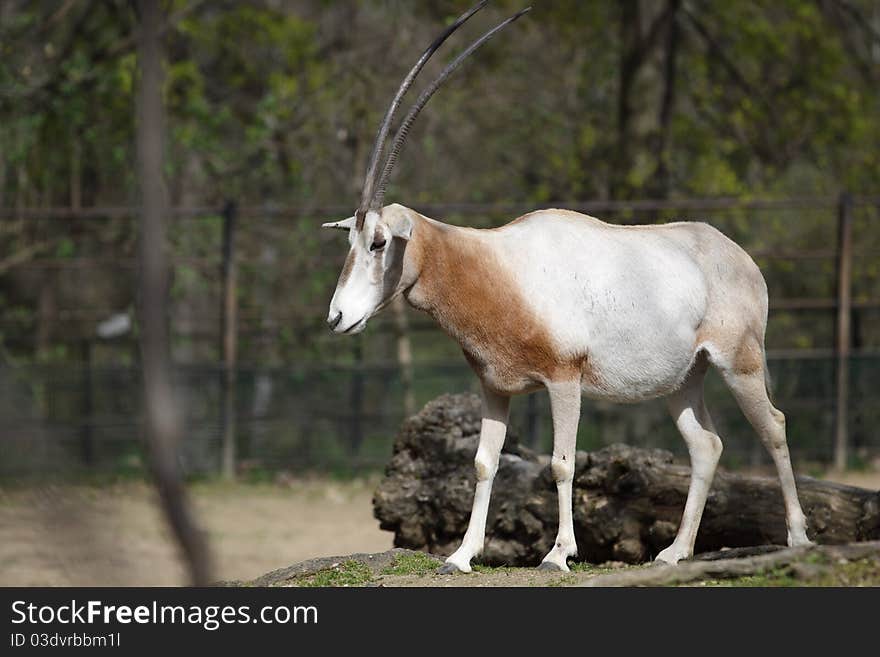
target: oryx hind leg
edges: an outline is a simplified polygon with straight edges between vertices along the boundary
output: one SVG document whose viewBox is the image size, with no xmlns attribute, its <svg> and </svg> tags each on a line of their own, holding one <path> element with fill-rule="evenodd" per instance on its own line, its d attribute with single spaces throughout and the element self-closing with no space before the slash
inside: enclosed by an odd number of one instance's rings
<svg viewBox="0 0 880 657">
<path fill-rule="evenodd" d="M 740 343 L 736 353 L 731 356 L 711 359 L 734 396 L 741 410 L 759 436 L 775 464 L 780 482 L 785 508 L 788 534 L 787 541 L 790 546 L 808 545 L 812 542 L 807 538 L 805 517 L 799 501 L 786 438 L 786 423 L 784 414 L 773 406 L 769 398 L 766 381 L 766 363 L 763 341 L 753 336 L 746 336 Z"/>
<path fill-rule="evenodd" d="M 667 399 L 668 408 L 688 448 L 692 469 L 688 494 L 679 529 L 673 543 L 657 555 L 656 560 L 674 564 L 693 555 L 695 542 L 708 494 L 722 450 L 722 443 L 717 433 L 704 403 L 703 383 L 707 367 L 705 356 L 701 353 L 681 388 Z"/>
</svg>

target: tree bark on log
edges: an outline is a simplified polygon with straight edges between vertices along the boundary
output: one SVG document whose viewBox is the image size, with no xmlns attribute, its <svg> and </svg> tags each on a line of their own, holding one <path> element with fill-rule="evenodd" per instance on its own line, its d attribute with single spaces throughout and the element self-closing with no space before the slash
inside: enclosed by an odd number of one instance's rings
<svg viewBox="0 0 880 657">
<path fill-rule="evenodd" d="M 383 529 L 395 532 L 394 546 L 448 555 L 458 547 L 469 519 L 475 484 L 474 463 L 481 421 L 481 404 L 478 395 L 445 395 L 427 404 L 421 412 L 405 421 L 395 441 L 394 454 L 374 498 L 374 513 Z M 596 452 L 577 452 L 574 486 L 574 522 L 580 560 L 596 563 L 611 561 L 637 563 L 649 560 L 672 542 L 681 517 L 690 478 L 690 467 L 674 464 L 671 452 L 614 444 Z M 549 469 L 549 457 L 536 455 L 509 432 L 495 480 L 488 520 L 485 548 L 480 561 L 490 565 L 536 565 L 552 547 L 557 527 L 556 487 Z M 749 476 L 719 471 L 713 482 L 696 545 L 697 553 L 735 547 L 786 544 L 786 527 L 781 492 L 776 478 Z M 836 544 L 880 539 L 880 492 L 798 477 L 798 492 L 808 520 L 808 535 L 817 542 Z"/>
</svg>

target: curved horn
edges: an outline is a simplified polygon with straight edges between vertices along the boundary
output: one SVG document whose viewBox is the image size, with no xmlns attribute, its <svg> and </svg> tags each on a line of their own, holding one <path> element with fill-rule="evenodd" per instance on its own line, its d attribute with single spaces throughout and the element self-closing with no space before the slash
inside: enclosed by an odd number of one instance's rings
<svg viewBox="0 0 880 657">
<path fill-rule="evenodd" d="M 360 209 L 365 211 L 372 196 L 378 176 L 378 162 L 395 113 L 399 106 L 403 97 L 412 85 L 416 77 L 428 60 L 453 32 L 487 4 L 488 0 L 483 0 L 463 14 L 438 37 L 425 51 L 401 83 L 397 92 L 387 110 L 378 130 L 376 138 L 371 153 L 363 190 Z M 362 224 L 362 218 L 358 223 L 359 228 Z"/>
<path fill-rule="evenodd" d="M 472 44 L 449 64 L 433 82 L 422 93 L 401 124 L 394 138 L 393 144 L 369 207 L 373 211 L 381 208 L 388 180 L 411 127 L 419 113 L 438 89 L 466 58 L 501 30 L 531 10 L 531 7 L 527 7 L 487 32 Z"/>
</svg>

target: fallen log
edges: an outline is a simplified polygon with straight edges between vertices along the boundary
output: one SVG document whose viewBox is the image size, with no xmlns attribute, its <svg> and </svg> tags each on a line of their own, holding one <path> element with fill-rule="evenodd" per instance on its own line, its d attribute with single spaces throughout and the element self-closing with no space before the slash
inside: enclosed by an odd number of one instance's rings
<svg viewBox="0 0 880 657">
<path fill-rule="evenodd" d="M 421 412 L 404 422 L 395 442 L 392 458 L 374 497 L 374 513 L 382 528 L 394 532 L 394 546 L 447 555 L 456 549 L 468 524 L 475 482 L 473 463 L 480 429 L 480 399 L 475 395 L 445 395 L 427 404 Z M 690 468 L 675 463 L 669 451 L 614 445 L 592 453 L 577 452 L 574 486 L 574 520 L 580 560 L 596 563 L 619 561 L 637 563 L 649 560 L 673 541 L 687 494 Z M 488 517 L 486 546 L 480 562 L 490 565 L 535 565 L 551 549 L 557 526 L 556 488 L 550 473 L 548 456 L 540 456 L 520 444 L 515 435 L 509 435 L 500 461 Z M 777 479 L 718 471 L 712 486 L 697 541 L 697 553 L 735 547 L 786 544 L 786 531 L 782 498 Z M 880 492 L 800 477 L 797 486 L 808 521 L 808 536 L 820 543 L 836 544 L 880 539 Z"/>
<path fill-rule="evenodd" d="M 651 567 L 606 574 L 589 578 L 576 585 L 586 587 L 665 586 L 684 584 L 710 579 L 729 579 L 755 575 L 761 575 L 774 571 L 784 569 L 806 582 L 815 579 L 828 569 L 827 562 L 853 561 L 866 558 L 880 560 L 880 541 L 843 545 L 787 548 L 764 554 L 726 559 L 696 560 L 670 565 L 659 563 Z"/>
</svg>

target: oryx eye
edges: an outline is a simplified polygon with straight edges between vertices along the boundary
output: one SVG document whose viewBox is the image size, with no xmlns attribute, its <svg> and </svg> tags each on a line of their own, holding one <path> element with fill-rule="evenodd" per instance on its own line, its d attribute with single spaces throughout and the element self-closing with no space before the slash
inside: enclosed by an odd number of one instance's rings
<svg viewBox="0 0 880 657">
<path fill-rule="evenodd" d="M 370 247 L 370 251 L 374 251 L 382 249 L 386 245 L 386 241 L 384 238 L 380 238 L 373 241 Z"/>
</svg>

